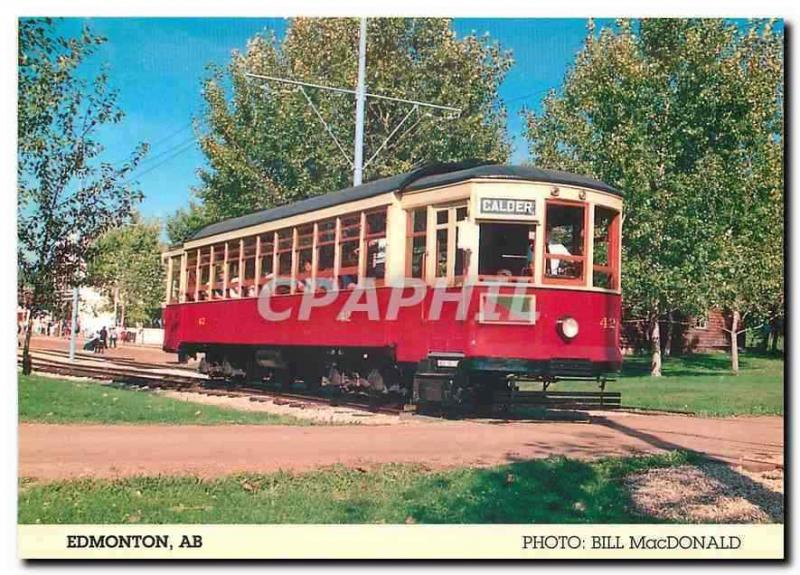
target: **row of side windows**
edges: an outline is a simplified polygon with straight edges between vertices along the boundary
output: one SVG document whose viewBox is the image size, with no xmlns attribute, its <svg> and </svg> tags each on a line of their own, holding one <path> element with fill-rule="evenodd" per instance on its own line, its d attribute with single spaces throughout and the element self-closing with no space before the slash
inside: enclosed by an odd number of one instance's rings
<svg viewBox="0 0 800 575">
<path fill-rule="evenodd" d="M 386 207 L 374 210 L 362 211 L 303 225 L 187 250 L 185 258 L 186 287 L 182 300 L 188 302 L 247 297 L 256 297 L 261 287 L 275 279 L 278 293 L 298 293 L 312 288 L 315 279 L 329 281 L 316 283 L 343 289 L 353 289 L 364 278 L 371 278 L 380 284 L 385 276 L 386 244 Z M 168 284 L 170 291 L 169 301 L 175 304 L 179 299 L 179 263 L 172 264 L 173 271 Z"/>
<path fill-rule="evenodd" d="M 186 288 L 182 300 L 187 302 L 256 296 L 262 286 L 277 278 L 277 293 L 301 293 L 311 289 L 352 289 L 369 277 L 381 286 L 386 274 L 386 234 L 387 208 L 352 213 L 308 224 L 219 243 L 187 251 L 185 257 Z M 620 216 L 616 210 L 595 205 L 594 221 L 590 223 L 588 204 L 548 199 L 545 211 L 541 278 L 544 284 L 585 285 L 587 264 L 592 266 L 592 287 L 610 289 L 619 288 Z M 420 207 L 407 211 L 405 276 L 411 278 L 445 278 L 458 285 L 468 273 L 470 252 L 459 245 L 460 223 L 469 218 L 466 205 Z M 533 282 L 536 238 L 540 226 L 524 223 L 500 222 L 479 222 L 478 279 L 523 282 Z M 181 256 L 172 259 L 168 281 L 168 301 L 175 303 L 179 300 Z M 590 238 L 592 242 L 592 262 L 586 262 Z"/>
</svg>

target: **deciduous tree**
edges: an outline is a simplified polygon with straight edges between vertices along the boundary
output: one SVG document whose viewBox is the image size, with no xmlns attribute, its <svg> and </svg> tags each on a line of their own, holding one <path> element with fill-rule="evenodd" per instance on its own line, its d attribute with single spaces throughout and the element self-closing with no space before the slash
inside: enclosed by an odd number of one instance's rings
<svg viewBox="0 0 800 575">
<path fill-rule="evenodd" d="M 624 219 L 623 270 L 627 316 L 649 325 L 652 350 L 652 374 L 661 375 L 659 319 L 672 311 L 693 314 L 717 302 L 729 307 L 730 297 L 721 295 L 730 285 L 743 286 L 732 289 L 748 301 L 760 288 L 743 288 L 757 277 L 740 268 L 721 271 L 724 261 L 735 260 L 747 251 L 726 243 L 725 236 L 741 239 L 748 220 L 740 218 L 744 210 L 757 217 L 765 207 L 766 191 L 754 192 L 756 158 L 765 155 L 755 149 L 776 135 L 775 116 L 761 108 L 773 109 L 777 93 L 774 72 L 780 43 L 767 23 L 753 21 L 744 31 L 735 24 L 719 20 L 656 19 L 637 22 L 623 21 L 597 32 L 591 24 L 584 45 L 560 89 L 547 96 L 541 114 L 527 113 L 527 135 L 532 155 L 538 165 L 590 174 L 610 183 L 627 193 Z M 752 232 L 773 256 L 783 249 L 759 228 Z M 750 194 L 752 201 L 731 211 L 743 193 Z M 771 170 L 770 181 L 775 181 L 774 162 L 769 169 L 762 160 L 760 174 Z M 760 141 L 753 135 L 760 130 L 763 135 Z M 722 285 L 723 275 L 731 280 Z"/>
<path fill-rule="evenodd" d="M 142 195 L 128 178 L 146 151 L 142 144 L 133 151 L 129 160 L 117 166 L 100 160 L 104 148 L 97 139 L 98 128 L 122 121 L 123 113 L 117 105 L 117 93 L 109 88 L 107 72 L 103 71 L 92 77 L 82 72 L 81 66 L 105 40 L 85 28 L 78 38 L 66 38 L 58 35 L 52 22 L 46 19 L 22 19 L 19 24 L 18 63 L 18 267 L 20 288 L 28 292 L 28 304 L 31 308 L 23 350 L 23 370 L 27 373 L 31 368 L 29 349 L 32 322 L 35 315 L 53 304 L 59 297 L 59 287 L 76 285 L 80 278 L 88 248 L 105 230 L 124 221 Z"/>
<path fill-rule="evenodd" d="M 766 325 L 784 315 L 784 252 L 783 103 L 783 37 L 773 32 L 771 23 L 758 28 L 754 27 L 737 43 L 730 56 L 736 65 L 730 66 L 730 93 L 725 94 L 734 108 L 742 109 L 731 129 L 738 143 L 711 168 L 708 189 L 715 204 L 707 223 L 712 226 L 718 255 L 712 267 L 712 303 L 728 313 L 729 323 L 731 366 L 733 373 L 739 373 L 738 335 L 748 330 Z"/>
<path fill-rule="evenodd" d="M 181 244 L 190 238 L 193 233 L 205 226 L 213 222 L 209 215 L 203 206 L 195 202 L 190 202 L 189 206 L 178 210 L 166 220 L 166 234 L 171 245 Z"/>
<path fill-rule="evenodd" d="M 111 298 L 115 319 L 119 325 L 132 325 L 136 323 L 144 323 L 151 319 L 153 310 L 159 308 L 164 296 L 165 269 L 161 257 L 162 248 L 159 239 L 161 225 L 156 222 L 145 222 L 136 217 L 132 223 L 107 230 L 93 245 L 88 259 L 87 274 L 87 283 L 99 289 Z"/>
</svg>

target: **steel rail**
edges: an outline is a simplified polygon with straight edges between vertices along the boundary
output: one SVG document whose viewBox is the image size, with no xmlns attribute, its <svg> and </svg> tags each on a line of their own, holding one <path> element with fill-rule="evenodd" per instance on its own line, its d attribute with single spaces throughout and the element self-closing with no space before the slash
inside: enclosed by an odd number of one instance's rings
<svg viewBox="0 0 800 575">
<path fill-rule="evenodd" d="M 194 377 L 152 373 L 133 368 L 106 366 L 75 365 L 41 358 L 34 358 L 33 371 L 97 379 L 125 385 L 134 385 L 201 393 L 208 395 L 223 395 L 231 397 L 247 397 L 254 401 L 263 398 L 269 398 L 337 407 L 344 407 L 381 413 L 398 414 L 401 409 L 384 405 L 374 405 L 367 401 L 358 401 L 350 395 L 339 398 L 326 398 L 295 393 L 249 387 L 242 387 L 232 390 L 229 383 L 219 380 L 205 379 L 198 375 Z"/>
</svg>

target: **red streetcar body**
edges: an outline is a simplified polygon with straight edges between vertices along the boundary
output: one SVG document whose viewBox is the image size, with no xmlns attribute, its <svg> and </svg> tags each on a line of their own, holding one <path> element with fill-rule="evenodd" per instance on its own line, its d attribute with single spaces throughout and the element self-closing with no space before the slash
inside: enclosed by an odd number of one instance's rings
<svg viewBox="0 0 800 575">
<path fill-rule="evenodd" d="M 619 338 L 620 295 L 529 287 L 525 293 L 535 295 L 537 317 L 533 325 L 518 325 L 482 323 L 478 319 L 480 294 L 489 292 L 486 286 L 475 286 L 465 319 L 457 319 L 457 303 L 444 303 L 438 320 L 428 320 L 433 293 L 428 293 L 422 303 L 399 309 L 397 319 L 370 320 L 366 312 L 354 312 L 346 322 L 337 318 L 347 298 L 359 295 L 341 291 L 333 304 L 311 310 L 308 320 L 298 320 L 302 294 L 275 296 L 270 301 L 276 313 L 289 308 L 293 312 L 289 319 L 272 323 L 259 313 L 257 298 L 169 305 L 164 310 L 165 337 L 164 350 L 176 353 L 182 346 L 215 344 L 238 346 L 297 346 L 363 348 L 393 348 L 397 362 L 419 362 L 435 352 L 459 353 L 466 357 L 513 358 L 529 360 L 580 359 L 617 365 L 621 362 Z M 573 340 L 566 341 L 557 331 L 557 320 L 564 315 L 572 315 L 583 328 Z M 376 288 L 380 317 L 386 317 L 391 287 Z"/>
<path fill-rule="evenodd" d="M 461 396 L 459 389 L 474 389 L 482 376 L 495 388 L 505 385 L 506 375 L 523 375 L 547 381 L 570 377 L 599 378 L 620 368 L 621 252 L 622 194 L 604 183 L 580 176 L 525 167 L 484 165 L 475 167 L 443 166 L 402 174 L 322 196 L 207 226 L 184 244 L 164 254 L 168 265 L 163 348 L 184 357 L 204 353 L 201 369 L 210 375 L 230 378 L 302 380 L 324 385 L 355 381 L 381 389 L 409 389 L 413 378 L 414 396 L 440 402 Z"/>
</svg>

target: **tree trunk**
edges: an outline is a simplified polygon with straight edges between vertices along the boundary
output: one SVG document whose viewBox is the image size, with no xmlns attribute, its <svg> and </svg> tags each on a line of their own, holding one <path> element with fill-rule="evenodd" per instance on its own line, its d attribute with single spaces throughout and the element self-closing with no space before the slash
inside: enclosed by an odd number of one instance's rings
<svg viewBox="0 0 800 575">
<path fill-rule="evenodd" d="M 651 322 L 651 350 L 652 354 L 651 365 L 651 376 L 658 377 L 662 375 L 661 341 L 660 334 L 660 327 L 658 317 Z"/>
<path fill-rule="evenodd" d="M 771 351 L 773 354 L 777 354 L 778 350 L 779 325 L 777 319 L 773 319 L 770 323 L 770 334 L 772 338 L 771 345 Z"/>
<path fill-rule="evenodd" d="M 767 353 L 769 349 L 769 345 L 770 339 L 772 332 L 772 327 L 770 322 L 766 327 L 766 329 L 762 329 L 762 338 L 759 344 L 759 350 L 764 353 Z"/>
<path fill-rule="evenodd" d="M 26 330 L 23 347 L 22 372 L 25 375 L 29 375 L 32 371 L 32 359 L 30 355 L 30 345 L 33 321 L 33 313 L 31 308 L 29 306 L 28 311 L 29 311 Z"/>
<path fill-rule="evenodd" d="M 740 314 L 738 310 L 734 310 L 732 314 L 730 339 L 731 345 L 730 351 L 731 355 L 731 370 L 734 375 L 739 375 L 738 337 L 738 330 L 740 322 Z"/>
<path fill-rule="evenodd" d="M 120 327 L 124 329 L 125 325 L 125 322 L 126 308 L 124 300 L 120 303 L 121 316 L 120 314 Z"/>
<path fill-rule="evenodd" d="M 119 288 L 115 286 L 112 297 L 113 297 L 113 308 L 114 326 L 118 325 L 118 310 Z"/>
<path fill-rule="evenodd" d="M 669 311 L 667 319 L 664 342 L 664 357 L 670 357 L 671 353 L 673 334 L 673 313 Z"/>
</svg>

